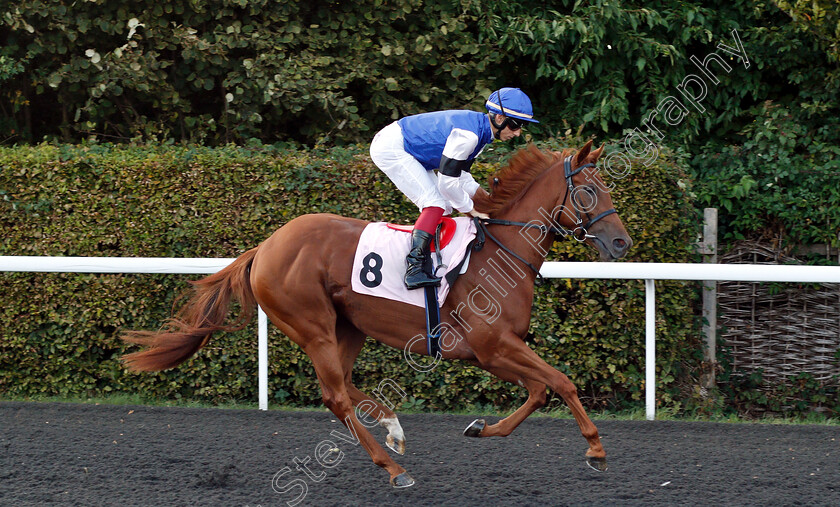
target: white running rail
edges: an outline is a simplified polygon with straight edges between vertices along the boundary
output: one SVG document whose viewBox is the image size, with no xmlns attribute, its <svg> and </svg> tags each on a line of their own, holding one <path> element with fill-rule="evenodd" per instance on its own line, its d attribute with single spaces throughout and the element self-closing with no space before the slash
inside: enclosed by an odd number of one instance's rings
<svg viewBox="0 0 840 507">
<path fill-rule="evenodd" d="M 647 419 L 655 420 L 655 280 L 669 280 L 840 283 L 840 266 L 758 265 L 734 264 L 651 263 L 545 262 L 539 272 L 547 278 L 630 279 L 644 280 L 646 293 L 646 379 L 645 394 Z M 0 271 L 13 272 L 106 273 L 144 273 L 207 274 L 216 272 L 232 262 L 233 258 L 164 258 L 0 256 Z M 267 317 L 260 308 L 258 314 L 258 351 L 259 409 L 268 410 L 267 381 L 268 362 L 267 345 Z"/>
</svg>

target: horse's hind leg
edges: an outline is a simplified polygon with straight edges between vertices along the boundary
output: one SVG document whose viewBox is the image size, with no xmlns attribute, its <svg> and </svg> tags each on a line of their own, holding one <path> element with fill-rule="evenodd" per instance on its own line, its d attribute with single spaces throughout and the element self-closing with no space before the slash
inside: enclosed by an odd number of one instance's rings
<svg viewBox="0 0 840 507">
<path fill-rule="evenodd" d="M 378 424 L 389 430 L 386 439 L 386 446 L 402 456 L 405 452 L 405 436 L 396 414 L 387 406 L 378 402 L 358 389 L 352 382 L 352 370 L 356 359 L 364 344 L 366 336 L 350 323 L 339 317 L 336 329 L 336 333 L 343 364 L 345 379 L 345 385 L 350 396 L 353 404 L 357 409 L 357 415 L 364 414 L 378 422 L 372 424 Z M 373 426 L 363 421 L 367 428 Z"/>
<path fill-rule="evenodd" d="M 395 452 L 401 455 L 405 454 L 406 445 L 404 432 L 399 422 L 397 415 L 386 406 L 381 404 L 374 400 L 350 383 L 346 386 L 354 406 L 358 407 L 359 411 L 363 414 L 367 414 L 376 420 L 380 426 L 384 427 L 388 432 L 386 439 L 386 446 Z"/>
<path fill-rule="evenodd" d="M 258 302 L 271 320 L 278 328 L 304 350 L 311 360 L 320 383 L 324 403 L 349 430 L 350 434 L 345 438 L 363 446 L 374 462 L 389 473 L 392 486 L 399 488 L 411 486 L 415 483 L 412 477 L 390 457 L 356 416 L 345 382 L 345 374 L 335 328 L 337 318 L 334 308 L 324 294 L 310 294 L 306 297 L 288 298 L 282 291 L 273 290 L 277 285 L 258 286 Z"/>
<path fill-rule="evenodd" d="M 375 463 L 390 473 L 390 481 L 393 486 L 399 488 L 414 485 L 414 480 L 402 467 L 392 460 L 385 450 L 377 443 L 365 426 L 361 424 L 355 414 L 349 394 L 344 381 L 344 371 L 338 358 L 339 351 L 334 339 L 308 343 L 304 349 L 312 361 L 321 384 L 324 403 L 349 429 L 353 437 L 357 439 L 367 451 Z"/>
<path fill-rule="evenodd" d="M 464 436 L 475 437 L 485 437 L 498 436 L 505 437 L 511 434 L 515 428 L 534 412 L 545 405 L 547 399 L 546 384 L 518 376 L 506 370 L 498 368 L 488 368 L 487 371 L 506 381 L 524 386 L 528 390 L 529 396 L 525 403 L 512 414 L 495 424 L 486 427 L 484 419 L 478 419 L 472 422 L 464 431 Z"/>
</svg>

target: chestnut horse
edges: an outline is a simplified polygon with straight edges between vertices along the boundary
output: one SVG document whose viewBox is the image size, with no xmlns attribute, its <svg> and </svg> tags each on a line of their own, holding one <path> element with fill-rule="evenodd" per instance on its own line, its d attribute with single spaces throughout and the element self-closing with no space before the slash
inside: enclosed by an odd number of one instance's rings
<svg viewBox="0 0 840 507">
<path fill-rule="evenodd" d="M 157 371 L 177 366 L 205 346 L 214 331 L 241 329 L 252 317 L 258 303 L 273 323 L 309 355 L 320 382 L 324 404 L 345 424 L 379 466 L 388 471 L 393 487 L 410 487 L 415 481 L 377 442 L 357 416 L 354 406 L 371 407 L 365 415 L 388 429 L 387 446 L 397 453 L 405 453 L 405 438 L 394 411 L 358 390 L 352 383 L 352 368 L 367 336 L 410 354 L 427 354 L 425 341 L 411 338 L 426 334 L 423 308 L 351 291 L 352 259 L 366 221 L 323 213 L 296 217 L 255 248 L 244 253 L 226 268 L 193 284 L 193 296 L 160 332 L 128 331 L 122 339 L 149 347 L 123 357 L 128 368 L 135 371 Z M 491 194 L 480 189 L 475 198 L 476 209 L 489 213 L 486 247 L 471 254 L 468 269 L 453 285 L 441 311 L 444 332 L 442 358 L 464 360 L 527 389 L 529 398 L 515 413 L 490 426 L 478 419 L 464 431 L 470 437 L 508 436 L 526 417 L 546 403 L 546 386 L 564 398 L 587 441 L 586 462 L 597 470 L 606 470 L 606 455 L 596 428 L 587 415 L 569 378 L 545 362 L 522 340 L 529 328 L 536 274 L 556 236 L 574 229 L 576 238 L 599 250 L 602 261 L 623 258 L 632 243 L 597 172 L 581 170 L 593 166 L 604 149 L 591 150 L 591 141 L 577 152 L 548 153 L 531 146 L 514 154 L 509 165 L 490 178 Z M 493 314 L 479 308 L 476 290 L 481 290 L 486 302 L 492 284 L 501 300 Z M 225 323 L 231 300 L 241 303 L 240 317 L 234 322 Z"/>
</svg>

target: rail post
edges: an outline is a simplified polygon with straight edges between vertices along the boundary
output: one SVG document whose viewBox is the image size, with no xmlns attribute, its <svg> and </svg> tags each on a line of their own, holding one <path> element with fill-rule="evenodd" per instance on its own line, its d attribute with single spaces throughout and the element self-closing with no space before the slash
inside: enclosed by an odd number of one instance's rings
<svg viewBox="0 0 840 507">
<path fill-rule="evenodd" d="M 655 360 L 655 279 L 645 279 L 645 290 L 646 302 L 645 306 L 646 322 L 646 332 L 645 363 L 646 377 L 645 388 L 646 410 L 646 420 L 655 420 L 655 387 L 656 383 Z"/>
<path fill-rule="evenodd" d="M 702 296 L 703 316 L 703 333 L 705 337 L 704 358 L 704 365 L 701 381 L 702 386 L 708 389 L 715 387 L 715 377 L 717 364 L 716 359 L 717 313 L 717 281 L 707 280 L 703 282 Z M 704 225 L 703 240 L 699 245 L 699 253 L 703 254 L 703 263 L 718 264 L 718 213 L 716 208 L 704 208 Z"/>
<path fill-rule="evenodd" d="M 267 317 L 262 308 L 258 306 L 258 389 L 259 409 L 264 411 L 268 410 L 268 356 L 267 325 Z"/>
</svg>

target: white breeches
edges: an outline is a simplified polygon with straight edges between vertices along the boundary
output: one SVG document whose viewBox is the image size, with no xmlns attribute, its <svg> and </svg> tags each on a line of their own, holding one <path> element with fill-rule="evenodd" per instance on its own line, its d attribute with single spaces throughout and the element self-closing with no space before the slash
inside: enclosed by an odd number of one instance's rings
<svg viewBox="0 0 840 507">
<path fill-rule="evenodd" d="M 445 214 L 452 214 L 452 208 L 438 190 L 438 184 L 437 175 L 432 171 L 427 170 L 411 155 L 405 151 L 402 132 L 398 123 L 394 122 L 377 133 L 370 146 L 370 154 L 373 161 L 403 193 L 420 209 L 433 206 L 443 208 Z"/>
</svg>

